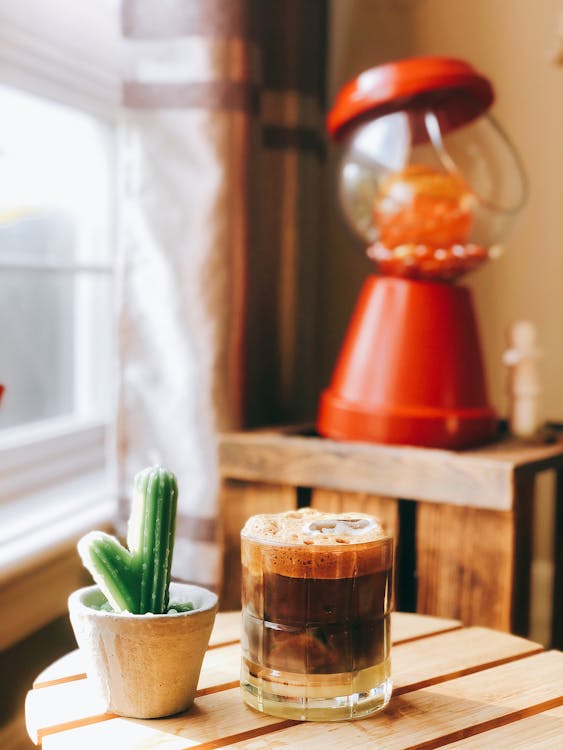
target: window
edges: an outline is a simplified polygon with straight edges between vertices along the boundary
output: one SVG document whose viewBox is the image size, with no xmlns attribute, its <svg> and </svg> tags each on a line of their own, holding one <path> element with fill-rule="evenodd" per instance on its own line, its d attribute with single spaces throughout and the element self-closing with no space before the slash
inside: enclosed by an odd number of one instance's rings
<svg viewBox="0 0 563 750">
<path fill-rule="evenodd" d="M 4 571 L 35 547 L 48 546 L 60 537 L 54 527 L 68 536 L 97 516 L 110 497 L 112 481 L 111 448 L 115 408 L 114 353 L 115 166 L 118 76 L 117 55 L 117 3 L 109 0 L 93 5 L 56 0 L 23 0 L 0 9 L 0 382 L 7 388 L 0 406 L 0 570 Z"/>
<path fill-rule="evenodd" d="M 7 388 L 0 414 L 0 429 L 61 417 L 107 421 L 110 411 L 109 368 L 113 311 L 111 281 L 113 257 L 113 128 L 93 117 L 15 90 L 0 86 L 0 250 L 0 380 Z"/>
</svg>

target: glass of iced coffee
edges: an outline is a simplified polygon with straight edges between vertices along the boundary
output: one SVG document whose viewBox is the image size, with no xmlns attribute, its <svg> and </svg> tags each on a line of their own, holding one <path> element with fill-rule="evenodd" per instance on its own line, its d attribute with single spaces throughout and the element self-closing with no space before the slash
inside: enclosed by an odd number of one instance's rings
<svg viewBox="0 0 563 750">
<path fill-rule="evenodd" d="M 393 543 L 374 517 L 360 513 L 331 514 L 309 509 L 281 513 L 252 516 L 241 531 L 242 567 L 242 606 L 243 620 L 241 686 L 245 702 L 254 708 L 273 715 L 302 720 L 339 720 L 363 717 L 385 707 L 391 695 L 390 662 L 390 618 L 393 560 Z"/>
</svg>

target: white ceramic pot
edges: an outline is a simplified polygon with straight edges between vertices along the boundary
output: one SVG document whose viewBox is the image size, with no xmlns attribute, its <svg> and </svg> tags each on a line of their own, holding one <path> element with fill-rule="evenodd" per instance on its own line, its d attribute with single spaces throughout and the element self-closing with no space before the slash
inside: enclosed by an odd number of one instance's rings
<svg viewBox="0 0 563 750">
<path fill-rule="evenodd" d="M 93 682 L 104 701 L 106 710 L 124 716 L 138 718 L 153 718 L 171 715 L 187 709 L 193 702 L 203 659 L 209 640 L 217 609 L 217 596 L 209 590 L 193 585 L 172 583 L 170 587 L 170 602 L 193 602 L 194 611 L 160 615 L 147 614 L 141 615 L 111 613 L 94 608 L 106 600 L 97 586 L 82 588 L 72 593 L 68 601 L 70 617 L 77 642 L 86 659 L 88 676 Z"/>
</svg>

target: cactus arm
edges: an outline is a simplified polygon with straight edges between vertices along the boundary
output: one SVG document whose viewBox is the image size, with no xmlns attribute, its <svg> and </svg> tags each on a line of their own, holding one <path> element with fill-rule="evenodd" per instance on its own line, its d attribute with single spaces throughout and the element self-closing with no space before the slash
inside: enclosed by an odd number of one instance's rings
<svg viewBox="0 0 563 750">
<path fill-rule="evenodd" d="M 149 598 L 151 611 L 166 611 L 169 599 L 169 588 L 171 573 L 172 556 L 175 534 L 175 526 L 178 492 L 174 475 L 166 472 L 161 475 L 157 490 L 158 494 L 158 507 L 162 509 L 158 514 L 154 528 L 152 584 Z"/>
<path fill-rule="evenodd" d="M 178 493 L 176 479 L 172 473 L 160 467 L 145 469 L 136 476 L 133 504 L 128 533 L 128 545 L 132 555 L 133 565 L 139 576 L 140 584 L 139 609 L 141 613 L 147 612 L 162 613 L 167 610 Z"/>
<path fill-rule="evenodd" d="M 138 575 L 132 563 L 131 555 L 118 541 L 115 537 L 100 531 L 93 531 L 83 537 L 78 544 L 78 550 L 84 565 L 88 570 L 114 610 L 118 612 L 126 610 L 132 613 L 139 613 L 138 588 Z"/>
</svg>

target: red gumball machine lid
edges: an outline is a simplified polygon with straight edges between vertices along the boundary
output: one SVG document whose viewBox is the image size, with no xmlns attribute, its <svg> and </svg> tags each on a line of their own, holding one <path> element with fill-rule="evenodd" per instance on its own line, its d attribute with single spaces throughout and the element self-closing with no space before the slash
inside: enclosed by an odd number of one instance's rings
<svg viewBox="0 0 563 750">
<path fill-rule="evenodd" d="M 447 128 L 452 130 L 478 117 L 489 109 L 494 100 L 494 92 L 490 81 L 479 73 L 467 62 L 453 58 L 439 57 L 415 57 L 384 64 L 367 70 L 345 85 L 339 93 L 327 119 L 327 127 L 330 134 L 336 141 L 340 140 L 354 127 L 368 120 L 403 109 L 430 107 L 446 115 L 441 124 L 447 123 Z"/>
</svg>

